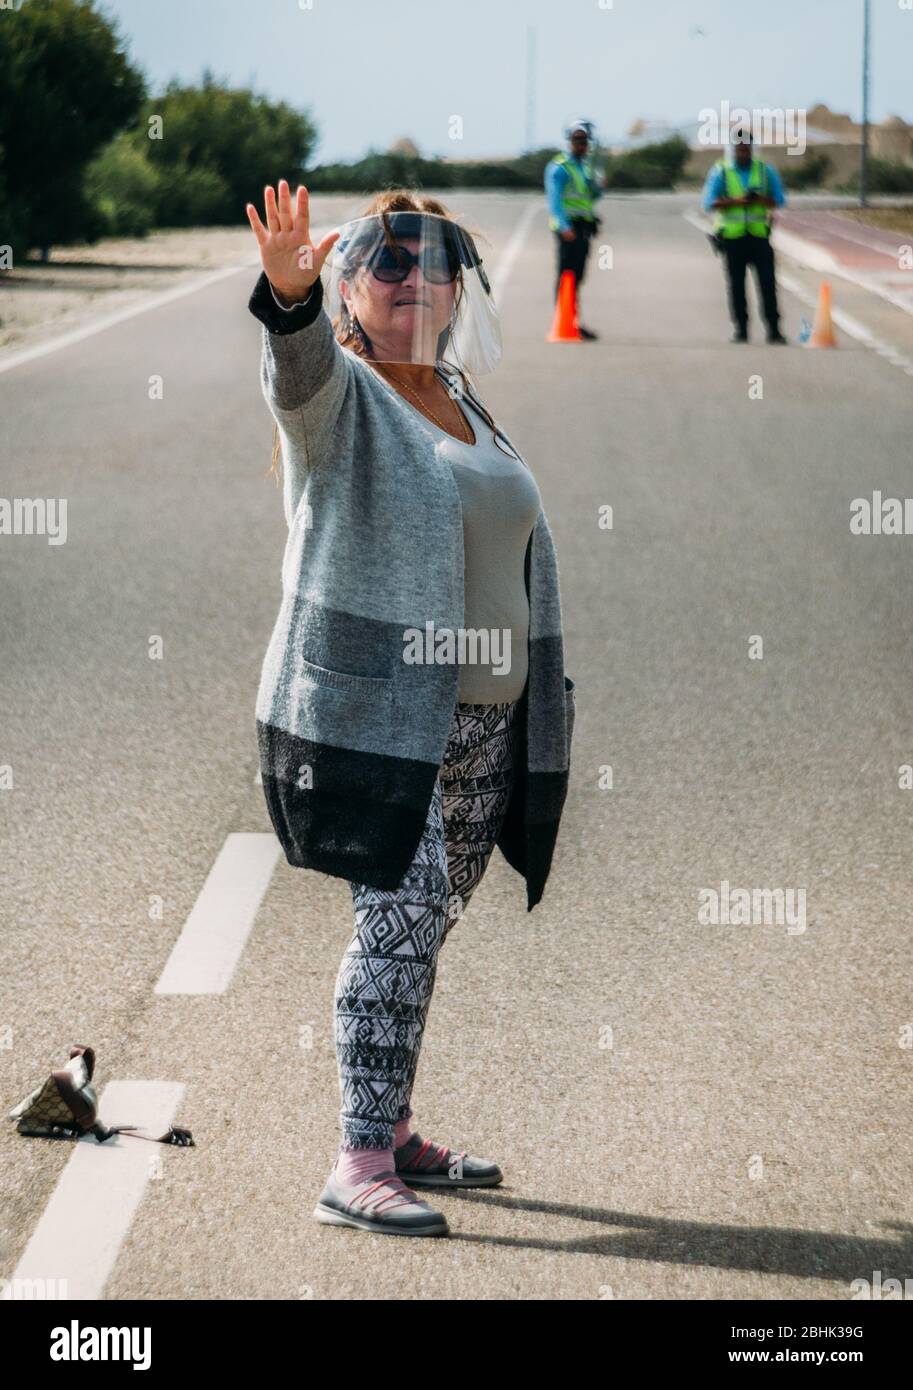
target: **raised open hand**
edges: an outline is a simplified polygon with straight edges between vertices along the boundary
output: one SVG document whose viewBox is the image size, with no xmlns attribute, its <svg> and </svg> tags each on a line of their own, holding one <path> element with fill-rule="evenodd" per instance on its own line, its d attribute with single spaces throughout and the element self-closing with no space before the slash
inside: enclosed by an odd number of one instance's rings
<svg viewBox="0 0 913 1390">
<path fill-rule="evenodd" d="M 287 181 L 282 178 L 278 184 L 278 199 L 271 184 L 265 187 L 265 210 L 267 226 L 263 225 L 254 204 L 246 204 L 247 214 L 258 243 L 263 269 L 276 292 L 292 301 L 303 299 L 319 277 L 323 264 L 340 232 L 331 232 L 315 246 L 311 242 L 309 224 L 309 196 L 305 185 L 298 186 L 294 207 Z"/>
</svg>

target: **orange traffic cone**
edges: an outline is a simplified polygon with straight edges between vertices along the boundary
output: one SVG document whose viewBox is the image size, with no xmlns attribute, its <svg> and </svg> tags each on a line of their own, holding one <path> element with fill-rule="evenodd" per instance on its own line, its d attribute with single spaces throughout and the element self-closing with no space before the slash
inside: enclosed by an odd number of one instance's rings
<svg viewBox="0 0 913 1390">
<path fill-rule="evenodd" d="M 823 281 L 820 286 L 818 303 L 811 336 L 807 346 L 815 348 L 836 348 L 838 345 L 831 314 L 831 286 L 829 281 Z"/>
<path fill-rule="evenodd" d="M 565 270 L 561 277 L 552 326 L 546 338 L 547 342 L 573 341 L 582 339 L 578 325 L 576 303 L 576 279 L 573 270 Z"/>
</svg>

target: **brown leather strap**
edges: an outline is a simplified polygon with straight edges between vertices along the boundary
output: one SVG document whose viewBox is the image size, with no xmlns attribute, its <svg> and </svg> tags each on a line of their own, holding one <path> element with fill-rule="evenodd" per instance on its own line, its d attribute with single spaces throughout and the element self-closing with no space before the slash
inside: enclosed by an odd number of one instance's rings
<svg viewBox="0 0 913 1390">
<path fill-rule="evenodd" d="M 156 1137 L 141 1132 L 133 1127 L 121 1126 L 115 1126 L 105 1132 L 104 1139 L 116 1134 L 122 1133 L 130 1137 L 134 1137 L 150 1141 L 181 1146 L 195 1146 L 191 1131 L 185 1127 L 175 1126 L 170 1126 L 164 1135 Z M 99 1138 L 99 1142 L 103 1142 L 103 1138 Z"/>
</svg>

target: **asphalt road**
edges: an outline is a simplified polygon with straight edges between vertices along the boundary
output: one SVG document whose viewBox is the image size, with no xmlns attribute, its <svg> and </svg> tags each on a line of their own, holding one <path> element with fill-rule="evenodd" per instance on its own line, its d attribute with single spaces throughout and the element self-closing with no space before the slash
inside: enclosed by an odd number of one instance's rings
<svg viewBox="0 0 913 1390">
<path fill-rule="evenodd" d="M 68 498 L 67 544 L 36 536 L 0 536 L 0 761 L 14 782 L 2 791 L 0 1072 L 5 1111 L 82 1041 L 96 1047 L 103 1120 L 144 1123 L 105 1104 L 107 1082 L 165 1081 L 183 1088 L 172 1119 L 193 1129 L 197 1147 L 181 1150 L 118 1140 L 158 1160 L 131 1198 L 112 1185 L 104 1218 L 123 1217 L 95 1296 L 120 1298 L 685 1299 L 849 1299 L 852 1280 L 913 1276 L 910 1071 L 913 792 L 898 787 L 899 767 L 912 762 L 910 537 L 851 535 L 852 498 L 910 491 L 911 379 L 904 367 L 844 333 L 836 353 L 794 345 L 807 304 L 782 294 L 790 349 L 730 343 L 720 264 L 684 213 L 689 199 L 607 199 L 601 238 L 613 248 L 613 268 L 587 270 L 581 309 L 598 342 L 549 346 L 553 249 L 540 199 L 501 286 L 505 365 L 480 388 L 537 475 L 561 563 L 567 668 L 578 688 L 571 786 L 552 874 L 541 904 L 527 915 L 522 881 L 499 855 L 442 955 L 413 1101 L 421 1133 L 501 1163 L 502 1188 L 435 1199 L 453 1227 L 449 1241 L 393 1240 L 317 1225 L 311 1214 L 337 1146 L 338 1093 L 332 1035 L 333 982 L 352 927 L 347 884 L 277 863 L 227 989 L 207 996 L 157 995 L 154 988 L 228 835 L 271 829 L 256 778 L 253 697 L 279 597 L 285 521 L 269 468 L 271 423 L 259 389 L 259 327 L 246 308 L 254 267 L 0 375 L 3 496 Z M 57 1184 L 97 1180 L 109 1146 L 67 1144 L 21 1138 L 8 1121 L 0 1132 L 4 1185 L 0 1277 L 12 1277 L 41 1221 L 47 1278 L 73 1267 L 73 1232 L 50 1206 Z M 805 891 L 804 931 L 776 921 L 713 925 L 699 920 L 700 893 L 732 887 Z M 448 203 L 491 236 L 494 273 L 529 200 L 471 194 Z M 879 299 L 876 330 L 907 351 L 913 320 Z M 350 200 L 314 200 L 328 226 L 357 207 Z M 790 270 L 813 297 L 817 277 Z"/>
</svg>

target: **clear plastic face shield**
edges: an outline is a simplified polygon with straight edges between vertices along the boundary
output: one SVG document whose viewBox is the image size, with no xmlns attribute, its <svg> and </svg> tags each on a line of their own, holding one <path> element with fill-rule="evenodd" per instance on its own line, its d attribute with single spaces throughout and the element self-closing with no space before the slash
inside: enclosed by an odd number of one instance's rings
<svg viewBox="0 0 913 1390">
<path fill-rule="evenodd" d="M 325 307 L 343 345 L 374 361 L 433 365 L 438 362 L 479 375 L 496 369 L 501 357 L 500 322 L 487 277 L 473 239 L 465 229 L 447 217 L 425 212 L 393 211 L 355 219 L 343 225 L 325 266 Z"/>
</svg>

